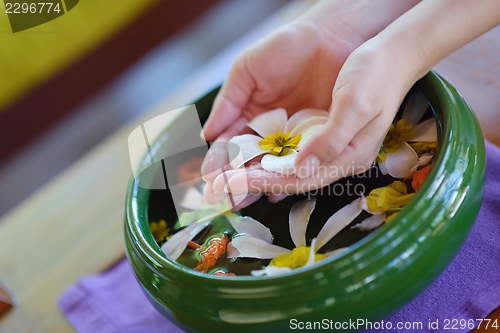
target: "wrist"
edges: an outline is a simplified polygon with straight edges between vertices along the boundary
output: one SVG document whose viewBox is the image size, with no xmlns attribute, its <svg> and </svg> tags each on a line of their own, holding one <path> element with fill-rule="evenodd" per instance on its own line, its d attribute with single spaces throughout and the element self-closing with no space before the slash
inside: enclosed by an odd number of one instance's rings
<svg viewBox="0 0 500 333">
<path fill-rule="evenodd" d="M 378 59 L 379 66 L 385 68 L 390 76 L 393 83 L 401 88 L 402 98 L 410 88 L 432 68 L 425 61 L 418 44 L 412 41 L 411 37 L 399 36 L 402 38 L 392 38 L 388 39 L 381 35 L 377 35 L 362 46 L 367 48 L 376 59 Z"/>
<path fill-rule="evenodd" d="M 328 37 L 336 40 L 341 39 L 352 44 L 355 49 L 366 41 L 375 36 L 397 18 L 421 1 L 419 0 L 321 0 L 309 10 L 300 17 L 299 20 L 311 23 L 317 26 Z"/>
</svg>

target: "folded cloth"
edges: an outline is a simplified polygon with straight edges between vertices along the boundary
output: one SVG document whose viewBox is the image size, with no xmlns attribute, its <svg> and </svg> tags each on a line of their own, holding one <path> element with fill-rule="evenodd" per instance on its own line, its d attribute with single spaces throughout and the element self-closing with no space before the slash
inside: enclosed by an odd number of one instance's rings
<svg viewBox="0 0 500 333">
<path fill-rule="evenodd" d="M 439 332 L 446 331 L 446 325 L 455 332 L 467 332 L 471 330 L 469 323 L 479 324 L 475 319 L 485 318 L 488 314 L 500 305 L 500 245 L 498 241 L 500 233 L 500 148 L 486 142 L 487 158 L 485 197 L 475 224 L 465 244 L 453 262 L 437 280 L 424 292 L 398 312 L 384 320 L 384 327 L 373 323 L 373 330 L 364 332 Z M 69 321 L 79 333 L 129 333 L 146 332 L 150 333 L 163 332 L 177 333 L 182 331 L 158 313 L 146 299 L 139 286 L 127 261 L 123 260 L 110 270 L 102 274 L 83 278 L 64 292 L 57 304 Z"/>
</svg>

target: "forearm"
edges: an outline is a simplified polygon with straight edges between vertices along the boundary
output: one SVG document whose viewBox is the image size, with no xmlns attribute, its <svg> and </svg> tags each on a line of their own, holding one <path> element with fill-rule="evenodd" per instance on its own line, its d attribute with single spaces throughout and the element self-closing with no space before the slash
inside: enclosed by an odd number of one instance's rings
<svg viewBox="0 0 500 333">
<path fill-rule="evenodd" d="M 479 1 L 463 0 L 428 0 L 422 2 L 407 12 L 391 24 L 375 38 L 376 48 L 390 51 L 395 61 L 395 67 L 403 73 L 408 84 L 412 84 L 424 75 L 441 60 L 456 50 L 496 26 L 500 23 L 500 0 L 483 0 Z"/>
<path fill-rule="evenodd" d="M 357 47 L 380 32 L 401 15 L 416 5 L 421 0 L 321 0 L 298 19 L 313 23 L 327 33 L 333 36 L 341 36 L 345 40 L 352 43 Z"/>
</svg>

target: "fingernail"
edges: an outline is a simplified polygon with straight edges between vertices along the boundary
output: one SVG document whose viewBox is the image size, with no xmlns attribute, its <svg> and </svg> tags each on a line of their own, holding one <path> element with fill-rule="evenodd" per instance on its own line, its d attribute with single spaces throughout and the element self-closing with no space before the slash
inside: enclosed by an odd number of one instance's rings
<svg viewBox="0 0 500 333">
<path fill-rule="evenodd" d="M 208 204 L 213 205 L 227 198 L 227 194 L 217 194 L 213 192 L 213 188 L 211 183 L 206 183 L 203 189 L 205 199 Z"/>
<path fill-rule="evenodd" d="M 284 193 L 282 194 L 269 195 L 268 200 L 270 203 L 275 204 L 281 201 L 287 197 L 288 197 L 288 194 Z"/>
<path fill-rule="evenodd" d="M 212 189 L 214 194 L 221 194 L 228 193 L 224 190 L 226 190 L 226 179 L 224 174 L 219 174 L 214 180 L 212 184 Z"/>
<path fill-rule="evenodd" d="M 202 140 L 207 141 L 205 139 L 204 130 L 202 129 L 199 134 L 199 135 Z"/>
<path fill-rule="evenodd" d="M 315 174 L 321 164 L 320 160 L 317 156 L 313 155 L 309 155 L 304 159 L 300 162 L 298 166 L 296 166 L 296 174 L 298 178 L 302 179 L 310 177 Z"/>
<path fill-rule="evenodd" d="M 250 171 L 235 173 L 228 179 L 227 184 L 227 188 L 231 193 L 235 194 L 239 194 L 258 193 L 262 192 L 260 187 L 265 183 L 265 179 L 262 171 L 254 170 Z M 249 185 L 256 188 L 249 188 Z"/>
</svg>

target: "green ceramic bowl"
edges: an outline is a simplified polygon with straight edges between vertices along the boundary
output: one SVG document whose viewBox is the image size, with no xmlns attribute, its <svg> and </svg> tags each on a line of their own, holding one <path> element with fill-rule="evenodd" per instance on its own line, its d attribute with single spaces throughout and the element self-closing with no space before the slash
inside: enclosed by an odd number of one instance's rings
<svg viewBox="0 0 500 333">
<path fill-rule="evenodd" d="M 168 219 L 175 219 L 175 213 L 165 211 L 160 214 L 162 204 L 150 200 L 151 191 L 141 187 L 132 179 L 129 186 L 126 201 L 125 240 L 127 256 L 139 283 L 150 301 L 161 314 L 188 332 L 281 332 L 291 330 L 298 322 L 330 320 L 335 323 L 361 319 L 379 321 L 398 310 L 418 295 L 440 275 L 458 252 L 475 220 L 482 200 L 485 177 L 485 148 L 479 125 L 471 109 L 456 89 L 436 73 L 431 72 L 416 84 L 429 101 L 438 123 L 438 148 L 433 167 L 426 181 L 414 198 L 394 220 L 355 243 L 340 255 L 325 259 L 311 269 L 296 269 L 291 274 L 274 277 L 241 276 L 234 278 L 217 277 L 196 272 L 166 258 L 152 237 L 148 225 L 149 218 L 157 220 L 160 216 L 150 216 L 156 214 Z M 211 92 L 196 103 L 201 119 L 206 119 L 216 93 Z M 182 126 L 175 124 L 165 129 L 170 139 L 184 133 Z M 155 145 L 169 145 L 169 141 L 160 139 Z"/>
</svg>

